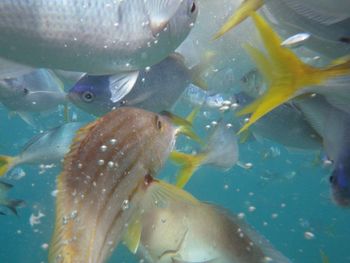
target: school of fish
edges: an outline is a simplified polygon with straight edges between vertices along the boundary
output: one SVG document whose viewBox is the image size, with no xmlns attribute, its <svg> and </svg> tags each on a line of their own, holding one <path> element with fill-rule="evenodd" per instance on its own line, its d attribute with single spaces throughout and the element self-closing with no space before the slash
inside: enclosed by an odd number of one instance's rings
<svg viewBox="0 0 350 263">
<path fill-rule="evenodd" d="M 48 252 L 48 263 L 107 263 L 118 245 L 124 244 L 140 263 L 235 263 L 294 262 L 278 250 L 280 244 L 272 244 L 241 218 L 217 204 L 209 204 L 210 200 L 200 200 L 184 189 L 194 175 L 200 179 L 201 166 L 228 171 L 236 165 L 248 170 L 250 166 L 240 160 L 240 148 L 251 140 L 270 140 L 291 150 L 322 153 L 330 163 L 329 189 L 334 204 L 345 208 L 350 206 L 350 4 L 347 0 L 217 0 L 76 0 L 72 1 L 2 0 L 0 4 L 0 103 L 11 119 L 18 115 L 35 135 L 18 142 L 18 153 L 0 147 L 0 216 L 19 215 L 26 201 L 7 197 L 13 185 L 10 174 L 23 165 L 58 168 L 60 172 L 56 177 L 55 216 Z M 212 116 L 218 116 L 207 128 L 207 135 L 203 136 L 195 124 L 197 119 Z M 173 162 L 178 172 L 163 179 L 157 178 L 168 161 Z M 62 121 L 45 127 L 42 120 L 58 114 Z M 251 64 L 240 67 L 240 58 L 248 59 Z M 187 108 L 175 113 L 176 106 L 185 104 Z M 222 12 L 215 18 L 207 16 L 211 12 Z M 80 115 L 88 116 L 89 121 L 81 121 Z M 11 130 L 0 126 L 3 133 Z M 178 141 L 185 142 L 185 147 L 180 147 Z"/>
</svg>

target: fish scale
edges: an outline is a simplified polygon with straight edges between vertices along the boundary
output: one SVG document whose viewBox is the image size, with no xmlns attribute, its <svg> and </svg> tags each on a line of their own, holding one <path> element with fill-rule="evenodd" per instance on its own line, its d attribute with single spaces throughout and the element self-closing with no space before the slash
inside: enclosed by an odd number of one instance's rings
<svg viewBox="0 0 350 263">
<path fill-rule="evenodd" d="M 195 0 L 155 1 L 131 0 L 123 1 L 95 0 L 60 1 L 16 0 L 18 1 L 5 0 L 0 2 L 0 56 L 31 66 L 85 72 L 93 74 L 111 74 L 120 71 L 137 70 L 155 64 L 164 58 L 178 46 L 185 39 L 191 28 L 190 24 L 195 21 L 197 12 L 189 13 L 188 9 Z M 163 29 L 169 26 L 169 30 Z"/>
<path fill-rule="evenodd" d="M 126 107 L 113 111 L 79 131 L 69 153 L 65 158 L 63 171 L 58 178 L 58 189 L 56 213 L 56 225 L 49 254 L 49 262 L 80 263 L 94 263 L 105 262 L 122 236 L 126 223 L 136 209 L 143 195 L 140 189 L 144 184 L 144 179 L 146 175 L 154 176 L 166 160 L 173 146 L 177 129 L 166 117 L 139 109 Z M 119 165 L 111 167 L 107 164 L 111 161 Z M 105 161 L 99 165 L 99 160 Z M 114 139 L 115 143 L 110 142 Z"/>
</svg>

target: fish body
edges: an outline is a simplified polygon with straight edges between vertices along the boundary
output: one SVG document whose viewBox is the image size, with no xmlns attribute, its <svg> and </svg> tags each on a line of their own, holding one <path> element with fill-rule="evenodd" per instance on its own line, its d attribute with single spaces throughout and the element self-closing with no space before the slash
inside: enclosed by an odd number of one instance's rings
<svg viewBox="0 0 350 263">
<path fill-rule="evenodd" d="M 7 194 L 10 189 L 13 188 L 13 185 L 0 181 L 0 206 L 4 206 L 11 210 L 16 216 L 17 214 L 17 207 L 20 206 L 24 204 L 24 201 L 22 200 L 12 200 L 7 198 Z M 6 215 L 5 213 L 1 212 L 0 213 L 2 215 Z"/>
<path fill-rule="evenodd" d="M 251 15 L 262 40 L 267 53 L 262 52 L 258 49 L 247 44 L 246 49 L 248 53 L 257 65 L 267 84 L 267 89 L 263 94 L 254 101 L 236 113 L 239 115 L 251 114 L 249 119 L 239 131 L 242 132 L 263 116 L 284 103 L 306 92 L 309 87 L 326 87 L 331 88 L 330 82 L 340 83 L 350 75 L 350 62 L 349 58 L 334 61 L 327 66 L 319 68 L 307 64 L 303 62 L 290 50 L 281 46 L 281 39 L 273 30 L 270 26 L 262 17 L 255 13 Z"/>
<path fill-rule="evenodd" d="M 224 209 L 217 206 L 201 202 L 185 191 L 163 182 L 153 182 L 148 186 L 144 200 L 142 204 L 145 207 L 144 212 L 138 219 L 141 225 L 138 246 L 134 247 L 133 251 L 137 253 L 139 257 L 150 263 L 170 263 L 177 262 L 182 263 L 189 262 L 208 263 L 206 262 L 221 263 L 248 263 L 277 262 L 281 263 L 290 261 L 277 251 L 261 236 L 254 231 L 241 220 L 225 211 Z"/>
<path fill-rule="evenodd" d="M 320 1 L 310 0 L 306 1 L 298 0 L 284 0 L 278 1 L 275 0 L 271 1 L 267 1 L 263 9 L 262 9 L 265 16 L 269 21 L 275 24 L 277 28 L 282 30 L 289 35 L 295 35 L 301 31 L 310 33 L 310 38 L 302 44 L 307 47 L 333 59 L 350 54 L 350 4 L 348 0 L 326 1 L 327 0 Z"/>
<path fill-rule="evenodd" d="M 67 123 L 57 127 L 49 130 L 34 137 L 28 142 L 17 156 L 0 156 L 0 176 L 8 171 L 18 165 L 25 164 L 59 164 L 63 160 L 64 156 L 69 150 L 70 145 L 76 133 L 83 125 L 83 123 L 75 122 Z"/>
<path fill-rule="evenodd" d="M 86 75 L 76 83 L 69 92 L 68 98 L 77 106 L 89 113 L 100 116 L 112 110 L 121 106 L 127 106 L 140 108 L 155 112 L 160 112 L 164 110 L 170 110 L 185 89 L 191 82 L 191 76 L 190 71 L 184 63 L 183 57 L 178 54 L 172 54 L 162 61 L 146 70 L 142 70 L 137 74 L 121 74 L 110 76 L 94 76 Z"/>
<path fill-rule="evenodd" d="M 0 56 L 4 58 L 39 68 L 48 68 L 84 72 L 100 75 L 111 74 L 121 71 L 128 71 L 141 69 L 161 61 L 181 43 L 189 33 L 197 16 L 198 9 L 196 0 L 160 0 L 131 0 L 125 1 L 93 0 L 80 0 L 68 3 L 57 0 L 53 1 L 21 0 L 16 1 L 6 0 L 0 3 L 1 20 L 0 25 Z"/>
<path fill-rule="evenodd" d="M 300 45 L 305 41 L 308 39 L 309 39 L 310 35 L 309 33 L 299 33 L 294 35 L 290 37 L 289 37 L 282 42 L 281 45 L 287 47 L 291 48 L 292 47 L 296 47 Z"/>
<path fill-rule="evenodd" d="M 60 104 L 64 104 L 66 101 L 66 95 L 63 89 L 63 85 L 61 82 L 51 71 L 43 69 L 38 69 L 19 76 L 0 80 L 0 102 L 10 110 L 17 112 L 40 112 L 49 110 L 55 108 Z"/>
<path fill-rule="evenodd" d="M 346 0 L 340 0 L 332 1 L 324 0 L 320 1 L 314 0 L 273 0 L 269 1 L 259 0 L 244 0 L 235 12 L 221 28 L 215 36 L 215 38 L 220 37 L 243 21 L 255 11 L 261 8 L 263 15 L 282 32 L 289 36 L 298 34 L 301 32 L 306 32 L 310 35 L 310 39 L 304 43 L 306 47 L 319 52 L 323 55 L 329 58 L 334 59 L 339 57 L 348 55 L 350 51 L 350 3 Z"/>
<path fill-rule="evenodd" d="M 349 135 L 350 123 L 350 114 L 342 111 L 334 107 L 330 104 L 322 96 L 318 95 L 311 98 L 297 100 L 298 105 L 316 131 L 322 136 L 324 149 L 328 157 L 333 163 L 333 171 L 330 180 L 333 198 L 338 205 L 345 206 L 350 206 L 350 168 L 349 164 L 350 160 L 350 139 Z"/>
<path fill-rule="evenodd" d="M 155 176 L 166 160 L 175 143 L 175 137 L 178 130 L 167 117 L 139 109 L 126 107 L 122 107 L 107 114 L 79 131 L 68 153 L 65 158 L 63 171 L 58 178 L 58 193 L 56 203 L 56 220 L 55 229 L 50 247 L 49 262 L 82 263 L 98 263 L 105 262 L 119 242 L 126 225 L 132 214 L 138 210 L 138 204 L 142 196 L 142 191 L 138 191 L 145 185 L 145 179 Z"/>
<path fill-rule="evenodd" d="M 266 138 L 292 149 L 311 150 L 319 150 L 322 146 L 322 139 L 310 124 L 300 109 L 292 103 L 285 103 L 260 119 L 250 128 L 254 136 Z M 243 92 L 234 95 L 235 100 L 243 107 L 254 99 Z"/>
<path fill-rule="evenodd" d="M 192 104 L 192 105 L 207 108 L 219 108 L 224 105 L 224 101 L 226 100 L 223 94 L 218 93 L 214 94 L 211 94 L 207 91 L 197 87 L 197 86 L 193 85 L 189 85 L 186 89 L 184 94 L 184 98 Z"/>
<path fill-rule="evenodd" d="M 226 170 L 230 169 L 238 162 L 239 152 L 238 141 L 234 131 L 228 128 L 223 121 L 220 121 L 209 136 L 208 135 L 207 141 L 203 148 L 196 154 L 189 154 L 173 151 L 170 156 L 171 160 L 180 166 L 180 170 L 176 177 L 176 185 L 179 187 L 184 187 L 198 168 L 202 165 L 211 165 Z"/>
</svg>

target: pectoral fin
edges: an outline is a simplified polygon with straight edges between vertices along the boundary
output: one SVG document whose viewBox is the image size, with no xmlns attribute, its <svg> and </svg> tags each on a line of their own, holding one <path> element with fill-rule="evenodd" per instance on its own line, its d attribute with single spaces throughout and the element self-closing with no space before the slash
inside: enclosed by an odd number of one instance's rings
<svg viewBox="0 0 350 263">
<path fill-rule="evenodd" d="M 140 71 L 135 71 L 133 72 L 120 73 L 113 75 L 112 74 L 109 78 L 109 88 L 111 93 L 111 97 L 110 100 L 115 103 L 119 101 L 124 97 L 131 91 L 135 84 L 138 78 L 139 72 Z"/>
<path fill-rule="evenodd" d="M 142 226 L 139 218 L 135 218 L 129 225 L 123 239 L 124 241 L 124 243 L 130 251 L 130 252 L 134 254 L 136 253 L 140 243 L 142 230 Z"/>
</svg>

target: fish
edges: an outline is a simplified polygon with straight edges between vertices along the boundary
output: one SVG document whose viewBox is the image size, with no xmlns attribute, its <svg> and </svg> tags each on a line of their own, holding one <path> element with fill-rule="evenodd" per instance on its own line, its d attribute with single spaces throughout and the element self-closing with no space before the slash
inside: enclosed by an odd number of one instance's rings
<svg viewBox="0 0 350 263">
<path fill-rule="evenodd" d="M 209 64 L 210 59 L 210 55 L 197 65 L 190 69 L 185 65 L 185 61 L 183 56 L 177 53 L 173 53 L 159 63 L 144 70 L 130 74 L 126 74 L 121 73 L 113 75 L 97 76 L 86 75 L 77 82 L 70 90 L 68 94 L 69 100 L 78 107 L 87 112 L 96 116 L 101 116 L 114 109 L 123 106 L 136 107 L 155 112 L 160 112 L 166 110 L 170 110 L 188 85 L 191 83 L 195 83 L 203 89 L 207 89 L 207 86 L 200 76 Z"/>
<path fill-rule="evenodd" d="M 339 57 L 346 56 L 350 53 L 350 3 L 346 0 L 329 1 L 325 0 L 321 1 L 313 0 L 285 0 L 275 1 L 267 1 L 263 8 L 261 8 L 262 13 L 268 21 L 274 24 L 278 30 L 286 32 L 286 35 L 293 35 L 298 34 L 302 31 L 310 34 L 310 38 L 302 43 L 303 46 L 318 52 L 318 53 L 331 59 L 335 59 Z"/>
<path fill-rule="evenodd" d="M 258 120 L 251 128 L 251 132 L 254 137 L 258 139 L 262 137 L 273 141 L 283 145 L 289 149 L 308 150 L 314 151 L 322 149 L 322 138 L 314 129 L 310 124 L 302 112 L 293 102 L 283 104 Z M 244 107 L 254 99 L 243 91 L 234 95 L 234 99 L 240 107 Z"/>
<path fill-rule="evenodd" d="M 308 33 L 299 33 L 294 35 L 290 37 L 289 37 L 282 42 L 281 45 L 285 47 L 292 48 L 299 46 L 305 41 L 309 39 L 311 35 Z"/>
<path fill-rule="evenodd" d="M 24 201 L 22 200 L 13 199 L 9 199 L 8 200 L 7 195 L 11 188 L 13 188 L 13 185 L 10 184 L 3 181 L 0 181 L 0 205 L 3 206 L 4 206 L 10 210 L 14 215 L 18 215 L 17 208 L 24 205 Z M 3 212 L 1 212 L 2 215 L 7 215 Z"/>
<path fill-rule="evenodd" d="M 215 35 L 215 39 L 221 37 L 228 31 L 235 27 L 251 15 L 255 11 L 259 9 L 264 17 L 270 22 L 274 24 L 276 28 L 290 36 L 298 34 L 302 31 L 307 32 L 312 37 L 302 44 L 311 49 L 317 51 L 323 55 L 333 59 L 343 56 L 348 55 L 350 51 L 350 5 L 348 1 L 344 0 L 329 1 L 325 0 L 320 1 L 316 0 L 274 0 L 270 1 L 258 0 L 244 0 L 234 13 Z"/>
<path fill-rule="evenodd" d="M 137 255 L 140 259 L 150 263 L 186 263 L 190 262 L 205 263 L 224 263 L 275 262 L 281 263 L 292 262 L 274 248 L 265 238 L 257 233 L 241 219 L 219 206 L 200 201 L 189 193 L 173 185 L 153 179 L 144 190 L 146 193 L 141 205 L 144 212 L 135 215 L 130 223 L 124 238 L 125 243 L 131 252 Z"/>
<path fill-rule="evenodd" d="M 233 167 L 238 161 L 239 151 L 237 137 L 233 131 L 226 127 L 225 122 L 220 121 L 213 131 L 208 137 L 206 144 L 200 152 L 196 154 L 189 154 L 176 151 L 172 151 L 170 155 L 170 160 L 174 162 L 175 164 L 180 165 L 180 170 L 176 176 L 176 185 L 181 188 L 185 186 L 198 168 L 203 165 L 211 165 L 227 170 Z"/>
<path fill-rule="evenodd" d="M 245 47 L 249 55 L 253 59 L 267 84 L 267 89 L 265 93 L 250 104 L 238 111 L 237 114 L 239 116 L 251 114 L 248 122 L 240 129 L 239 133 L 244 131 L 259 119 L 282 104 L 302 94 L 304 89 L 310 87 L 323 86 L 327 86 L 329 81 L 336 82 L 341 79 L 350 74 L 350 59 L 346 58 L 340 60 L 334 61 L 329 65 L 321 68 L 317 68 L 304 63 L 290 50 L 281 46 L 281 39 L 273 30 L 265 20 L 259 15 L 255 13 L 251 15 L 253 20 L 262 40 L 268 55 L 266 55 L 258 49 L 247 44 Z"/>
<path fill-rule="evenodd" d="M 29 140 L 17 156 L 0 155 L 0 176 L 2 176 L 15 167 L 19 165 L 26 164 L 60 164 L 64 157 L 64 156 L 69 150 L 70 145 L 76 133 L 84 124 L 80 122 L 74 122 L 70 123 L 67 123 L 48 130 L 35 136 Z"/>
<path fill-rule="evenodd" d="M 224 24 L 214 36 L 215 37 L 212 38 L 217 39 L 221 37 L 227 32 L 238 25 L 250 16 L 252 12 L 256 11 L 257 10 L 264 5 L 264 0 L 243 0 L 231 17 L 229 17 L 228 21 Z"/>
<path fill-rule="evenodd" d="M 20 115 L 25 120 L 27 120 L 27 113 L 32 112 L 43 112 L 51 110 L 55 108 L 59 105 L 66 105 L 66 94 L 63 88 L 63 84 L 52 71 L 44 69 L 38 69 L 33 71 L 28 72 L 23 75 L 14 76 L 10 78 L 0 79 L 0 101 L 7 109 Z"/>
<path fill-rule="evenodd" d="M 184 99 L 191 103 L 191 105 L 195 106 L 199 106 L 203 109 L 204 108 L 219 108 L 223 106 L 225 101 L 227 101 L 227 100 L 224 94 L 216 93 L 212 93 L 208 91 L 198 87 L 196 85 L 190 84 L 185 90 L 183 94 Z"/>
<path fill-rule="evenodd" d="M 80 0 L 68 5 L 64 2 L 57 0 L 48 2 L 4 0 L 0 4 L 0 11 L 3 15 L 0 25 L 0 57 L 36 68 L 47 68 L 83 72 L 95 75 L 104 75 L 139 70 L 159 62 L 178 47 L 188 35 L 196 20 L 198 9 L 198 4 L 196 0 L 139 0 L 117 1 L 112 2 L 108 0 Z"/>
<path fill-rule="evenodd" d="M 143 196 L 142 188 L 147 184 L 147 179 L 156 176 L 159 170 L 163 166 L 174 146 L 176 137 L 180 133 L 186 133 L 184 128 L 176 124 L 177 120 L 173 120 L 166 116 L 136 108 L 122 107 L 110 112 L 79 130 L 70 149 L 69 153 L 65 156 L 62 174 L 58 175 L 57 184 L 56 213 L 55 227 L 49 251 L 49 262 L 82 263 L 99 263 L 106 262 L 113 250 L 118 244 L 125 230 L 125 226 L 134 212 L 138 210 L 138 204 Z"/>
<path fill-rule="evenodd" d="M 349 135 L 350 123 L 350 114 L 349 114 L 338 109 L 329 104 L 325 98 L 320 95 L 308 96 L 295 100 L 298 106 L 303 112 L 310 123 L 313 127 L 321 136 L 323 140 L 323 146 L 327 157 L 333 162 L 333 169 L 329 181 L 331 185 L 333 201 L 340 206 L 349 207 L 350 205 L 350 168 L 349 164 L 350 160 L 350 139 Z"/>
<path fill-rule="evenodd" d="M 68 94 L 68 99 L 80 108 L 89 113 L 97 116 L 101 116 L 114 109 L 123 106 L 136 107 L 155 112 L 160 112 L 164 110 L 170 110 L 171 108 L 189 84 L 196 81 L 199 77 L 194 77 L 195 72 L 191 71 L 185 64 L 184 58 L 179 53 L 173 53 L 161 62 L 149 68 L 133 74 L 126 74 L 121 73 L 113 75 L 99 76 L 94 76 L 86 75 L 77 82 L 70 90 Z"/>
<path fill-rule="evenodd" d="M 244 93 L 245 93 L 249 96 L 255 99 L 256 98 L 260 96 L 265 92 L 266 92 L 266 84 L 262 75 L 257 68 L 254 68 L 250 70 L 240 79 L 240 85 Z M 245 103 L 247 103 L 247 100 L 245 100 Z"/>
</svg>

